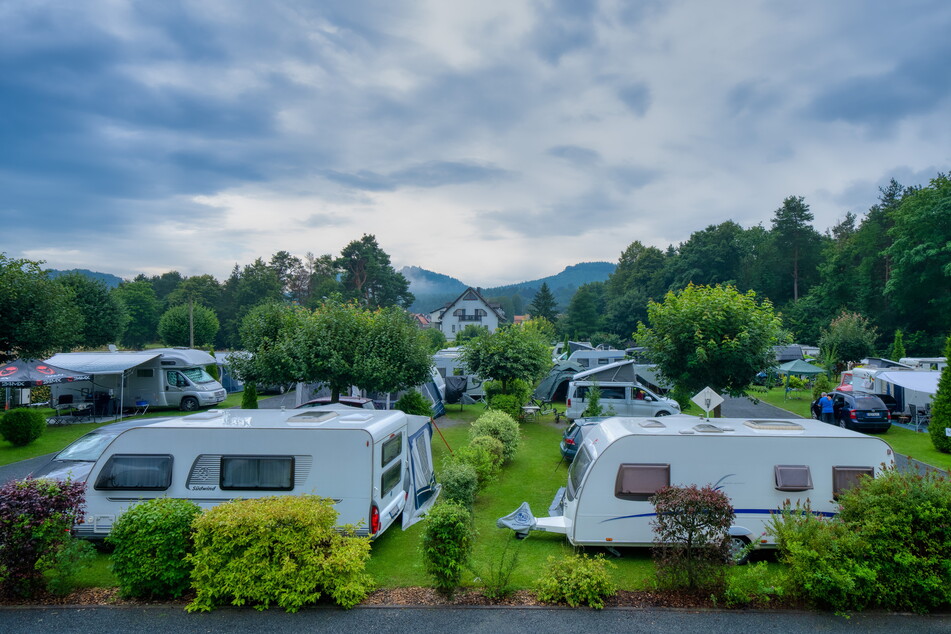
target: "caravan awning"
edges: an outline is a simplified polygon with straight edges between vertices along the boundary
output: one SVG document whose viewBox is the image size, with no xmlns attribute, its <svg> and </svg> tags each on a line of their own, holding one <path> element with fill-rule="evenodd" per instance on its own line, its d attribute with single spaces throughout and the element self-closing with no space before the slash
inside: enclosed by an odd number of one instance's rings
<svg viewBox="0 0 951 634">
<path fill-rule="evenodd" d="M 47 363 L 73 371 L 96 375 L 111 374 L 121 374 L 128 370 L 161 356 L 161 353 L 141 352 L 143 353 L 60 353 L 48 359 Z"/>
<path fill-rule="evenodd" d="M 894 371 L 879 373 L 876 378 L 895 385 L 908 389 L 933 395 L 936 393 L 941 372 L 935 371 Z"/>
</svg>

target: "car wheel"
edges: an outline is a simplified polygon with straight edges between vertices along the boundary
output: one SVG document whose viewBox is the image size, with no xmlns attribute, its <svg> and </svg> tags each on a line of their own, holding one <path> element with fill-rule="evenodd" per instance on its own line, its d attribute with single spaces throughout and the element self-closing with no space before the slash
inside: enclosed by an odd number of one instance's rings
<svg viewBox="0 0 951 634">
<path fill-rule="evenodd" d="M 744 565 L 748 563 L 751 550 L 747 548 L 751 542 L 746 536 L 731 536 L 731 540 L 729 552 L 729 560 L 738 565 Z"/>
<path fill-rule="evenodd" d="M 194 397 L 189 396 L 182 399 L 180 406 L 181 411 L 194 411 L 199 408 L 199 404 L 198 400 Z"/>
<path fill-rule="evenodd" d="M 662 410 L 658 412 L 653 415 L 657 417 L 666 416 L 672 415 L 669 412 L 665 410 Z"/>
<path fill-rule="evenodd" d="M 844 429 L 849 429 L 849 428 L 845 418 L 840 418 L 838 422 L 839 426 Z"/>
</svg>

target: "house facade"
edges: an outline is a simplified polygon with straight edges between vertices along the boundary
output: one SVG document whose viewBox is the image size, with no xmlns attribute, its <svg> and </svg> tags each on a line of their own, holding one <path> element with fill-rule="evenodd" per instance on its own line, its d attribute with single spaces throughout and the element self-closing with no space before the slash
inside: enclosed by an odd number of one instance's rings
<svg viewBox="0 0 951 634">
<path fill-rule="evenodd" d="M 484 326 L 491 332 L 497 330 L 500 325 L 505 323 L 506 318 L 499 304 L 489 302 L 475 289 L 469 286 L 459 297 L 440 308 L 433 311 L 430 315 L 430 321 L 433 327 L 438 328 L 450 341 L 468 325 Z"/>
</svg>

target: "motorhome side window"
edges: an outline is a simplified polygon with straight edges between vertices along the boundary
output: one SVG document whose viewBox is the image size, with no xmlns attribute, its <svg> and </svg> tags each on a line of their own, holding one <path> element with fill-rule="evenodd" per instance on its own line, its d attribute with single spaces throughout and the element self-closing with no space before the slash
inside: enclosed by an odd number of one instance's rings
<svg viewBox="0 0 951 634">
<path fill-rule="evenodd" d="M 402 434 L 397 434 L 396 436 L 382 443 L 381 462 L 380 466 L 383 467 L 390 463 L 394 459 L 399 457 L 402 453 Z"/>
<path fill-rule="evenodd" d="M 294 458 L 290 456 L 222 456 L 220 468 L 220 489 L 225 490 L 292 490 L 294 483 Z"/>
<path fill-rule="evenodd" d="M 181 387 L 186 387 L 188 384 L 184 376 L 182 376 L 179 372 L 175 371 L 167 371 L 167 381 L 168 385 L 172 386 Z"/>
<path fill-rule="evenodd" d="M 670 484 L 670 464 L 621 464 L 618 469 L 615 486 L 615 497 L 625 500 L 640 501 L 646 501 L 660 489 Z"/>
<path fill-rule="evenodd" d="M 115 454 L 110 456 L 97 477 L 94 489 L 99 490 L 141 490 L 160 491 L 168 489 L 171 483 L 171 476 L 173 460 L 172 455 Z"/>
<path fill-rule="evenodd" d="M 874 477 L 874 468 L 867 467 L 833 466 L 833 498 L 838 499 L 840 493 L 846 490 L 859 485 L 862 476 Z"/>
<path fill-rule="evenodd" d="M 811 477 L 811 473 L 808 465 L 776 465 L 774 468 L 775 480 L 775 489 L 782 491 L 804 491 L 813 489 L 813 483 Z"/>
<path fill-rule="evenodd" d="M 136 370 L 136 378 L 153 378 L 154 374 L 154 369 L 150 368 L 144 369 L 140 368 Z"/>
</svg>

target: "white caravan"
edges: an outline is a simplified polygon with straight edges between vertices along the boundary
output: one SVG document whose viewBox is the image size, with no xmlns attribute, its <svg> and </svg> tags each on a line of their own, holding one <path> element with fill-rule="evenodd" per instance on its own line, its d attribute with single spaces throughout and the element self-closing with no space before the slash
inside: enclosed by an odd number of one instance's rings
<svg viewBox="0 0 951 634">
<path fill-rule="evenodd" d="M 65 390 L 74 393 L 74 403 L 104 393 L 117 401 L 125 408 L 172 407 L 187 411 L 215 405 L 225 400 L 227 394 L 223 386 L 206 372 L 205 367 L 216 363 L 216 359 L 208 353 L 200 350 L 184 348 L 164 348 L 145 351 L 59 353 L 46 362 L 56 366 L 93 375 L 91 382 L 75 382 L 52 387 L 54 402 Z"/>
<path fill-rule="evenodd" d="M 549 510 L 550 516 L 535 518 L 527 504 L 498 522 L 500 527 L 514 529 L 522 538 L 532 530 L 566 535 L 571 544 L 608 547 L 652 545 L 654 537 L 650 524 L 656 514 L 649 498 L 663 486 L 711 485 L 728 495 L 735 512 L 735 524 L 729 529 L 736 549 L 752 542 L 758 546 L 775 547 L 774 537 L 765 532 L 770 516 L 788 499 L 810 501 L 814 514 L 833 516 L 837 511 L 836 496 L 866 475 L 874 476 L 894 464 L 893 451 L 883 440 L 807 419 L 787 420 L 704 419 L 683 414 L 656 419 L 614 417 L 586 430 L 583 443 L 569 469 L 567 485 L 559 490 Z"/>
<path fill-rule="evenodd" d="M 432 471 L 431 428 L 428 417 L 408 415 L 400 411 L 357 410 L 340 405 L 296 410 L 212 410 L 183 417 L 119 423 L 100 428 L 78 439 L 32 476 L 86 481 L 85 521 L 73 528 L 78 537 L 101 540 L 108 534 L 117 518 L 127 509 L 144 500 L 162 497 L 187 499 L 206 509 L 237 498 L 308 494 L 332 498 L 339 513 L 337 525 L 356 525 L 358 535 L 377 537 L 402 515 L 404 528 L 417 520 L 433 503 L 440 492 Z"/>
</svg>

